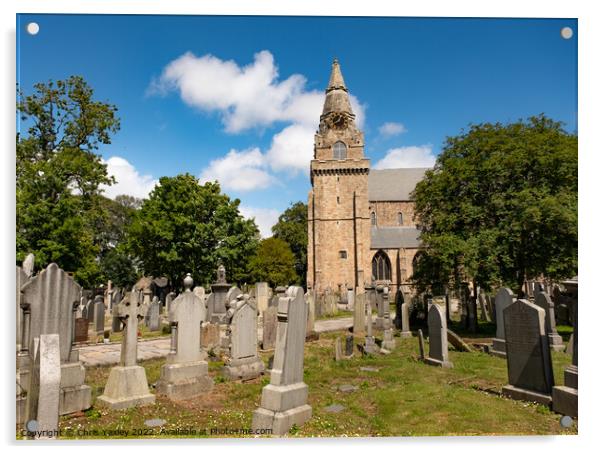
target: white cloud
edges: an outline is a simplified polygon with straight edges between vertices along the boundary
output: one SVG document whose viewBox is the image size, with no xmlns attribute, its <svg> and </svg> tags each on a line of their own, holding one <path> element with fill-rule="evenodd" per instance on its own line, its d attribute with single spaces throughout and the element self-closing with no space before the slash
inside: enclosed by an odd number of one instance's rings
<svg viewBox="0 0 602 454">
<path fill-rule="evenodd" d="M 258 225 L 262 238 L 267 238 L 272 236 L 271 227 L 277 223 L 280 214 L 278 210 L 266 208 L 260 208 L 240 205 L 239 209 L 240 213 L 246 218 L 249 219 L 254 218 L 257 225 Z"/>
<path fill-rule="evenodd" d="M 140 175 L 133 165 L 129 163 L 126 159 L 117 156 L 113 156 L 106 160 L 101 161 L 107 165 L 107 174 L 115 177 L 116 183 L 110 186 L 101 185 L 101 189 L 104 189 L 105 197 L 114 198 L 118 195 L 124 194 L 145 199 L 159 181 L 150 175 Z"/>
<path fill-rule="evenodd" d="M 311 159 L 313 158 L 313 142 L 315 130 L 310 127 L 298 124 L 294 124 L 285 128 L 280 132 L 274 135 L 272 141 L 271 146 L 267 153 L 267 157 L 272 169 L 278 171 L 286 169 L 290 169 L 295 172 L 300 170 L 308 172 Z"/>
<path fill-rule="evenodd" d="M 394 122 L 386 122 L 380 126 L 378 130 L 380 135 L 386 138 L 392 137 L 403 133 L 408 132 L 406 128 L 402 123 Z"/>
<path fill-rule="evenodd" d="M 420 146 L 409 146 L 396 148 L 388 150 L 384 158 L 378 161 L 374 166 L 375 169 L 404 168 L 421 167 L 433 167 L 437 157 L 433 154 L 432 145 L 422 145 Z"/>
<path fill-rule="evenodd" d="M 267 188 L 276 180 L 267 170 L 267 163 L 266 158 L 257 147 L 246 150 L 239 151 L 232 149 L 226 156 L 211 161 L 208 167 L 201 173 L 200 177 L 201 183 L 218 180 L 223 190 L 248 191 Z"/>
</svg>

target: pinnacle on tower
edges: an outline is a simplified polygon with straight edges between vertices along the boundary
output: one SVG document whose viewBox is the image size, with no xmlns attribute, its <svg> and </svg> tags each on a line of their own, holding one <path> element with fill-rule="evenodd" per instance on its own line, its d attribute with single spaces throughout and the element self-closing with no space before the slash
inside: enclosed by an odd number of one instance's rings
<svg viewBox="0 0 602 454">
<path fill-rule="evenodd" d="M 333 60 L 331 73 L 328 86 L 326 90 L 327 93 L 332 90 L 339 89 L 343 90 L 347 92 L 348 91 L 345 84 L 341 71 L 339 63 L 337 57 Z"/>
<path fill-rule="evenodd" d="M 348 90 L 345 84 L 338 60 L 335 58 L 332 64 L 331 74 L 326 92 L 326 96 L 323 109 L 322 116 L 323 117 L 331 113 L 342 113 L 353 118 L 354 117 L 349 98 Z"/>
</svg>

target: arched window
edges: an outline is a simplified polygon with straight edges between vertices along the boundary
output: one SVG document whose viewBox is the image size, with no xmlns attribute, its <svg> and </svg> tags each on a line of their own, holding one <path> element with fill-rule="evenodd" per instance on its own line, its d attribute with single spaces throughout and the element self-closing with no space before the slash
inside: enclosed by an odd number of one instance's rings
<svg viewBox="0 0 602 454">
<path fill-rule="evenodd" d="M 403 225 L 403 214 L 404 213 L 400 212 L 398 214 L 398 225 Z"/>
<path fill-rule="evenodd" d="M 389 259 L 387 255 L 384 251 L 380 250 L 375 254 L 372 260 L 372 275 L 376 281 L 382 281 L 386 280 L 391 281 L 391 264 Z"/>
<path fill-rule="evenodd" d="M 346 159 L 347 155 L 346 150 L 347 152 L 347 148 L 346 146 L 343 142 L 339 141 L 333 145 L 333 153 L 334 159 L 341 160 L 342 160 Z"/>
<path fill-rule="evenodd" d="M 371 224 L 372 226 L 376 226 L 376 214 L 375 212 L 371 212 Z"/>
</svg>

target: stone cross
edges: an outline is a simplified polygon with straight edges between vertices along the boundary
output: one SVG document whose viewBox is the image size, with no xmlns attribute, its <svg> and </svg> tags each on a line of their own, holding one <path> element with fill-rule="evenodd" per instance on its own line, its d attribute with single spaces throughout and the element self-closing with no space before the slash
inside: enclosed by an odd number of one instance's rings
<svg viewBox="0 0 602 454">
<path fill-rule="evenodd" d="M 124 298 L 118 305 L 117 315 L 122 321 L 124 328 L 124 333 L 122 339 L 120 366 L 135 366 L 137 361 L 138 323 L 144 318 L 147 308 L 141 303 L 141 293 L 133 288 L 129 295 Z"/>
</svg>

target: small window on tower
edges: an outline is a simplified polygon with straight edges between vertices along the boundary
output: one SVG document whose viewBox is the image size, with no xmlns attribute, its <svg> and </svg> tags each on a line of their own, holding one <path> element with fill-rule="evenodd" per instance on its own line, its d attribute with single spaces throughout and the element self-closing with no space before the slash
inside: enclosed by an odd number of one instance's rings
<svg viewBox="0 0 602 454">
<path fill-rule="evenodd" d="M 371 225 L 376 226 L 376 214 L 375 212 L 371 212 Z"/>
<path fill-rule="evenodd" d="M 342 250 L 340 251 L 339 252 L 339 257 L 342 259 L 347 259 L 347 251 L 343 250 Z"/>
<path fill-rule="evenodd" d="M 341 203 L 340 202 L 340 199 L 338 195 L 337 197 L 337 204 Z"/>
<path fill-rule="evenodd" d="M 346 158 L 346 146 L 343 142 L 339 141 L 333 145 L 333 155 L 334 159 L 341 160 L 347 159 Z"/>
<path fill-rule="evenodd" d="M 403 213 L 399 212 L 398 215 L 398 225 L 403 225 Z"/>
</svg>

